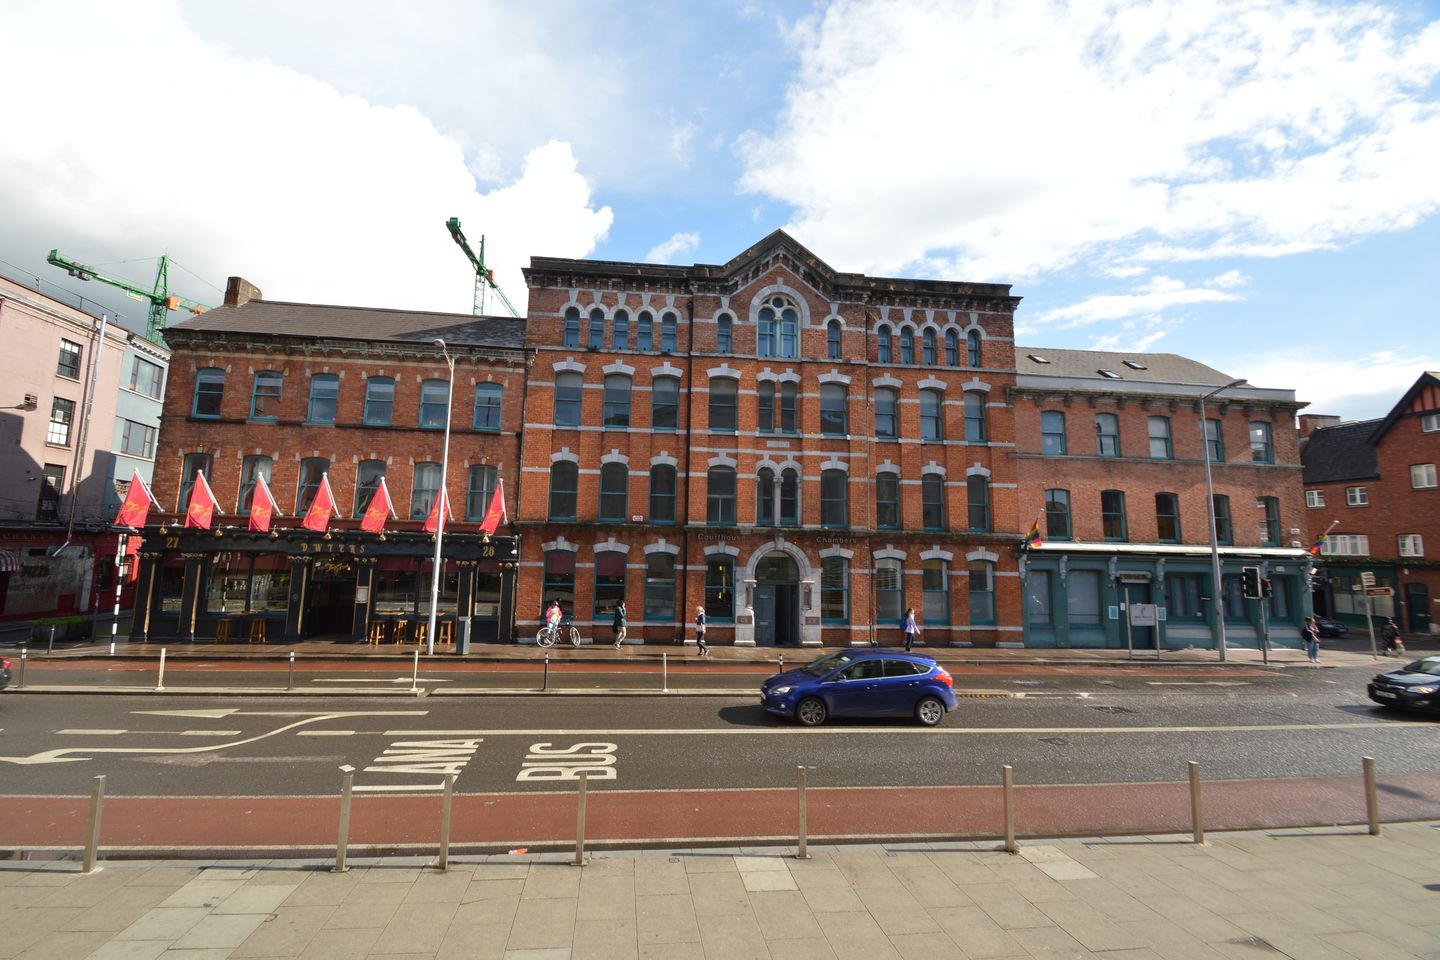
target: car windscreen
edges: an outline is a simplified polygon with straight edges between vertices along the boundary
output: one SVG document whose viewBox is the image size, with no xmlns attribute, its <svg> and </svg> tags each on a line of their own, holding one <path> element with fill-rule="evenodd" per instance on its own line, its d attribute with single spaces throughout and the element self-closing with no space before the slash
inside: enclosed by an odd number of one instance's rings
<svg viewBox="0 0 1440 960">
<path fill-rule="evenodd" d="M 1403 668 L 1405 672 L 1440 676 L 1440 657 L 1428 657 L 1409 664 Z"/>
<path fill-rule="evenodd" d="M 821 677 L 852 662 L 854 658 L 850 653 L 838 652 L 817 659 L 801 668 L 808 676 Z"/>
</svg>

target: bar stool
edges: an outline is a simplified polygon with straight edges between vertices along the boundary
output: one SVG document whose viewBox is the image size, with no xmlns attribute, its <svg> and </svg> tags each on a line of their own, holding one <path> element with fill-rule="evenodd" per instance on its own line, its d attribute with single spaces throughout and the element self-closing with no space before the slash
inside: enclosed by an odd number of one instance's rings
<svg viewBox="0 0 1440 960">
<path fill-rule="evenodd" d="M 217 643 L 226 643 L 231 641 L 231 618 L 227 617 L 223 617 L 216 622 L 214 641 Z"/>
<path fill-rule="evenodd" d="M 437 643 L 443 645 L 452 645 L 454 633 L 454 621 L 444 620 L 439 623 L 437 630 Z"/>
<path fill-rule="evenodd" d="M 426 643 L 427 627 L 427 623 L 423 620 L 417 620 L 414 629 L 414 641 L 417 646 L 422 646 Z"/>
<path fill-rule="evenodd" d="M 368 645 L 377 646 L 385 641 L 387 629 L 387 624 L 383 621 L 372 621 L 368 627 Z"/>
<path fill-rule="evenodd" d="M 393 620 L 391 632 L 391 637 L 394 643 L 398 645 L 402 645 L 408 642 L 409 638 L 410 624 L 408 620 L 398 617 Z"/>
<path fill-rule="evenodd" d="M 251 621 L 249 637 L 249 642 L 254 643 L 267 644 L 266 631 L 266 622 L 264 618 L 256 618 Z"/>
</svg>

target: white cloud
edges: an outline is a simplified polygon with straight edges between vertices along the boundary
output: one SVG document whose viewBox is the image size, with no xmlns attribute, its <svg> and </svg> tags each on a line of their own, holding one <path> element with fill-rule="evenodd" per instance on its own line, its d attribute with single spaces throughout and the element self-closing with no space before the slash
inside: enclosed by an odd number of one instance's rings
<svg viewBox="0 0 1440 960">
<path fill-rule="evenodd" d="M 1158 316 L 1123 322 L 1120 326 L 1120 332 L 1096 337 L 1091 344 L 1091 348 L 1097 350 L 1131 352 L 1139 353 L 1148 351 L 1159 341 L 1180 327 L 1184 322 Z"/>
<path fill-rule="evenodd" d="M 1245 356 L 1226 356 L 1219 367 L 1245 377 L 1256 386 L 1294 389 L 1298 400 L 1309 402 L 1305 413 L 1342 415 L 1350 419 L 1366 419 L 1385 415 L 1424 371 L 1440 368 L 1440 357 L 1432 347 L 1416 349 L 1407 344 L 1394 349 L 1339 357 L 1322 354 L 1317 349 L 1300 347 Z"/>
<path fill-rule="evenodd" d="M 1151 314 L 1176 306 L 1241 300 L 1240 295 L 1220 289 L 1242 285 L 1246 279 L 1237 271 L 1230 271 L 1210 281 L 1210 286 L 1193 287 L 1180 280 L 1158 275 L 1126 294 L 1105 294 L 1092 296 L 1074 304 L 1045 311 L 1029 321 L 1030 327 L 1056 325 L 1063 329 Z"/>
<path fill-rule="evenodd" d="M 232 54 L 195 36 L 171 3 L 153 2 L 137 8 L 94 2 L 59 8 L 47 3 L 24 3 L 7 9 L 7 31 L 27 42 L 12 45 L 0 63 L 0 86 L 28 90 L 38 75 L 47 77 L 43 95 L 10 98 L 6 122 L 26 135 L 0 138 L 0 209 L 6 210 L 7 228 L 0 245 L 11 260 L 56 247 L 86 263 L 150 256 L 165 251 L 215 284 L 236 273 L 259 285 L 268 298 L 468 311 L 474 275 L 443 227 L 448 216 L 459 216 L 472 243 L 487 235 L 486 256 L 503 288 L 523 311 L 526 290 L 519 269 L 531 255 L 585 256 L 606 236 L 614 214 L 593 204 L 592 190 L 567 143 L 551 142 L 530 148 L 518 176 L 486 193 L 477 192 L 471 168 L 489 169 L 494 161 L 482 147 L 467 153 L 415 108 L 378 105 L 284 66 Z M 171 277 L 178 291 L 213 303 L 215 294 L 189 288 Z M 116 67 L 115 49 L 126 53 Z"/>
<path fill-rule="evenodd" d="M 699 233 L 689 232 L 677 232 L 669 238 L 651 249 L 646 255 L 645 262 L 663 264 L 670 263 L 674 257 L 691 252 L 698 248 L 701 239 Z"/>
<path fill-rule="evenodd" d="M 1440 74 L 1440 23 L 1417 26 L 1376 3 L 1164 0 L 1143 5 L 1002 3 L 954 4 L 931 0 L 842 0 L 795 25 L 792 37 L 802 64 L 775 131 L 741 137 L 742 189 L 794 205 L 792 231 L 842 269 L 884 273 L 912 270 L 974 280 L 1020 280 L 1099 254 L 1114 268 L 1222 256 L 1272 256 L 1335 247 L 1367 235 L 1406 228 L 1439 209 L 1440 110 L 1433 85 Z M 856 130 L 880 132 L 875 139 L 857 143 Z"/>
</svg>

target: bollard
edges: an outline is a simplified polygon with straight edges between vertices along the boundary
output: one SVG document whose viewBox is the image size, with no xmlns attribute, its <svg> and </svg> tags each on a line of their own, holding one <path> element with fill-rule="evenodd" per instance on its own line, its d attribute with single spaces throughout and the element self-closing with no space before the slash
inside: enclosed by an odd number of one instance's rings
<svg viewBox="0 0 1440 960">
<path fill-rule="evenodd" d="M 1009 765 L 1002 765 L 1002 784 L 1004 827 L 1004 850 L 1009 853 L 1017 853 L 1017 848 L 1015 834 L 1015 828 L 1013 767 Z"/>
<path fill-rule="evenodd" d="M 669 693 L 668 686 L 668 654 L 662 651 L 662 693 Z"/>
<path fill-rule="evenodd" d="M 342 773 L 341 800 L 335 866 L 332 872 L 343 873 L 349 871 L 346 864 L 351 811 L 354 767 L 344 764 L 340 769 Z"/>
<path fill-rule="evenodd" d="M 806 766 L 797 766 L 797 803 L 798 847 L 796 859 L 810 859 L 808 852 L 808 807 L 806 795 L 807 779 Z"/>
<path fill-rule="evenodd" d="M 1192 838 L 1194 843 L 1203 845 L 1205 841 L 1200 784 L 1200 764 L 1195 761 L 1188 761 L 1189 786 L 1190 790 L 1193 828 Z"/>
<path fill-rule="evenodd" d="M 163 692 L 165 688 L 164 685 L 164 678 L 167 648 L 162 648 L 160 655 L 159 668 L 157 681 L 156 692 Z"/>
<path fill-rule="evenodd" d="M 18 688 L 23 689 L 26 685 L 26 669 L 28 652 L 27 649 L 22 647 L 20 658 L 19 676 L 17 683 Z"/>
<path fill-rule="evenodd" d="M 1369 836 L 1379 836 L 1381 832 L 1378 808 L 1378 795 L 1376 779 L 1374 757 L 1363 757 L 1362 762 L 1365 790 L 1368 827 Z"/>
<path fill-rule="evenodd" d="M 287 688 L 287 692 L 293 692 L 295 688 L 294 684 L 295 672 L 295 660 L 296 656 L 294 650 L 289 653 L 289 668 Z"/>
<path fill-rule="evenodd" d="M 448 870 L 448 864 L 452 818 L 452 804 L 455 781 L 458 775 L 454 773 L 448 773 L 445 778 L 444 789 L 442 799 L 440 841 L 437 869 L 442 872 Z"/>
<path fill-rule="evenodd" d="M 784 659 L 783 654 L 780 654 L 778 660 L 778 666 L 777 675 L 785 673 L 784 663 Z"/>
<path fill-rule="evenodd" d="M 584 854 L 585 832 L 587 801 L 587 788 L 588 776 L 580 775 L 578 779 L 576 842 L 574 865 L 583 867 L 586 862 Z"/>
<path fill-rule="evenodd" d="M 412 679 L 412 685 L 409 692 L 418 694 L 418 669 L 419 649 L 417 648 L 413 654 Z"/>
<path fill-rule="evenodd" d="M 111 641 L 109 649 L 109 655 L 114 657 L 116 645 L 114 641 Z"/>
<path fill-rule="evenodd" d="M 542 691 L 548 691 L 548 674 L 550 659 L 548 652 L 544 654 L 544 669 L 542 681 Z"/>
<path fill-rule="evenodd" d="M 98 851 L 104 790 L 106 775 L 97 775 L 92 780 L 92 789 L 86 843 L 84 852 L 82 873 L 89 874 L 95 871 Z"/>
<path fill-rule="evenodd" d="M 53 650 L 55 630 L 55 625 L 50 625 L 48 642 L 47 647 L 47 654 L 52 654 Z"/>
</svg>

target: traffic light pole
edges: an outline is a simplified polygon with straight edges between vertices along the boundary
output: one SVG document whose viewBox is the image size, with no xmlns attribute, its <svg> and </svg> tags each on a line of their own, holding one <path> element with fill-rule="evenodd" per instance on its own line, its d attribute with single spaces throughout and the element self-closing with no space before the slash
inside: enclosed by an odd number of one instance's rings
<svg viewBox="0 0 1440 960">
<path fill-rule="evenodd" d="M 1367 626 L 1372 654 L 1372 659 L 1378 660 L 1378 653 L 1374 628 L 1373 619 L 1372 600 L 1368 592 L 1362 590 L 1365 602 Z"/>
</svg>

